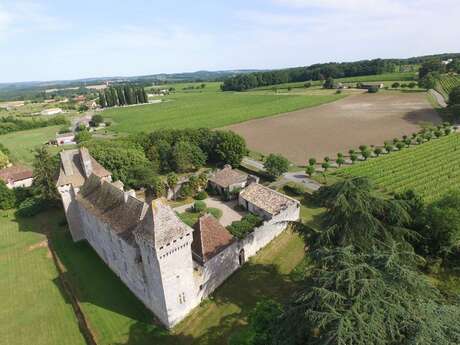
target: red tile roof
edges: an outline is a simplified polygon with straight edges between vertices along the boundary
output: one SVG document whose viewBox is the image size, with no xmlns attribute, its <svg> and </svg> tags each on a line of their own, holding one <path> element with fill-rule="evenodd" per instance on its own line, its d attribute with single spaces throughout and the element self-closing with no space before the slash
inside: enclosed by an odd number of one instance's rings
<svg viewBox="0 0 460 345">
<path fill-rule="evenodd" d="M 12 166 L 8 168 L 1 169 L 0 172 L 0 179 L 1 179 L 6 183 L 11 182 L 9 181 L 15 182 L 31 178 L 33 177 L 33 171 L 29 168 L 17 165 L 16 166 Z"/>
<path fill-rule="evenodd" d="M 220 224 L 218 220 L 211 215 L 209 214 L 200 217 L 194 227 L 193 239 L 192 246 L 192 250 L 204 263 L 220 252 L 233 242 L 234 238 L 225 227 Z"/>
</svg>

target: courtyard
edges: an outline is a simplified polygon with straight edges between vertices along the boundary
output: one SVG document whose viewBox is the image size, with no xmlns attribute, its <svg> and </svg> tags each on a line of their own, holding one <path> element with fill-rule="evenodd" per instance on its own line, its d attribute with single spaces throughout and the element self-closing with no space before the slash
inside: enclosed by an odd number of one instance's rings
<svg viewBox="0 0 460 345">
<path fill-rule="evenodd" d="M 214 208 L 218 209 L 222 211 L 222 216 L 218 221 L 225 227 L 229 225 L 234 221 L 240 221 L 247 212 L 239 210 L 237 206 L 238 204 L 237 200 L 224 201 L 218 197 L 209 197 L 203 200 L 208 208 Z M 174 208 L 174 212 L 175 211 L 180 214 L 189 211 L 193 207 L 193 203 L 184 205 Z"/>
</svg>

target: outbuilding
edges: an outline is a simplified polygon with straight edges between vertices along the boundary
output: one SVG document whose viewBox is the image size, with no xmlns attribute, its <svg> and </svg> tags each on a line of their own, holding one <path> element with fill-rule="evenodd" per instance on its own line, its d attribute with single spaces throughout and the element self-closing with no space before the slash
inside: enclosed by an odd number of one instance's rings
<svg viewBox="0 0 460 345">
<path fill-rule="evenodd" d="M 7 187 L 11 189 L 19 187 L 31 187 L 33 180 L 33 171 L 29 168 L 20 165 L 17 165 L 6 168 L 0 170 L 0 179 L 4 181 Z"/>
</svg>

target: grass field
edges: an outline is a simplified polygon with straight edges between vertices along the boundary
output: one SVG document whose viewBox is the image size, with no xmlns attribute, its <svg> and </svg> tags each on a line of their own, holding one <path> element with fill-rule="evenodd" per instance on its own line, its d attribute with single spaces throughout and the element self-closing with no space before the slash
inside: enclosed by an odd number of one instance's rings
<svg viewBox="0 0 460 345">
<path fill-rule="evenodd" d="M 354 77 L 338 78 L 334 80 L 337 82 L 347 83 L 368 82 L 391 82 L 397 81 L 402 82 L 414 80 L 417 75 L 413 72 L 406 72 L 402 73 L 388 73 L 375 75 L 359 76 Z M 298 82 L 286 83 L 274 85 L 266 86 L 255 89 L 258 90 L 271 90 L 272 88 L 283 89 L 287 89 L 288 87 L 295 88 L 304 88 L 305 81 L 303 82 Z M 311 81 L 312 87 L 319 86 L 322 84 L 322 81 Z"/>
<path fill-rule="evenodd" d="M 3 135 L 0 135 L 0 143 L 2 144 L 10 150 L 10 158 L 15 162 L 19 162 L 30 166 L 34 158 L 33 149 L 45 143 L 50 139 L 55 137 L 56 132 L 59 130 L 60 126 L 53 126 L 51 127 L 46 127 L 23 131 L 14 132 Z"/>
<path fill-rule="evenodd" d="M 71 306 L 66 300 L 60 288 L 57 271 L 46 246 L 46 237 L 43 233 L 57 229 L 56 220 L 61 218 L 61 214 L 57 212 L 47 213 L 31 219 L 16 219 L 12 211 L 0 211 L 0 298 L 2 307 L 0 309 L 0 343 L 7 345 L 23 345 L 27 344 L 42 345 L 86 345 L 79 330 L 76 318 Z"/>
<path fill-rule="evenodd" d="M 153 89 L 159 88 L 160 89 L 164 89 L 175 88 L 176 92 L 213 92 L 220 91 L 220 85 L 223 83 L 219 82 L 181 82 L 179 83 L 172 83 L 157 85 L 154 86 Z M 200 84 L 205 84 L 205 88 L 196 88 L 202 85 Z M 189 88 L 193 86 L 193 89 Z"/>
<path fill-rule="evenodd" d="M 337 170 L 336 174 L 340 176 L 366 176 L 370 178 L 380 187 L 389 192 L 401 192 L 405 190 L 412 189 L 421 195 L 425 201 L 430 202 L 435 201 L 446 192 L 451 189 L 460 187 L 460 172 L 459 168 L 460 162 L 460 134 L 451 134 L 451 135 L 432 140 L 423 144 L 377 158 L 351 166 Z"/>
<path fill-rule="evenodd" d="M 304 259 L 304 243 L 298 236 L 289 231 L 284 233 L 264 249 L 214 293 L 213 297 L 202 304 L 170 333 L 160 327 L 152 325 L 153 317 L 98 257 L 86 243 L 74 244 L 68 233 L 56 232 L 53 237 L 54 246 L 58 256 L 67 269 L 66 279 L 71 282 L 80 301 L 84 313 L 95 335 L 99 345 L 118 344 L 169 344 L 180 345 L 197 344 L 218 345 L 225 344 L 228 336 L 237 331 L 243 326 L 248 313 L 259 299 L 267 297 L 283 300 L 292 293 L 294 286 L 289 274 Z"/>
<path fill-rule="evenodd" d="M 103 112 L 103 116 L 113 120 L 112 130 L 129 133 L 166 128 L 198 128 L 203 127 L 216 128 L 257 118 L 267 117 L 276 114 L 314 106 L 330 102 L 345 97 L 341 95 L 307 96 L 266 95 L 254 93 L 212 92 L 202 93 L 177 93 L 167 97 L 163 103 L 124 108 L 110 109 Z"/>
</svg>

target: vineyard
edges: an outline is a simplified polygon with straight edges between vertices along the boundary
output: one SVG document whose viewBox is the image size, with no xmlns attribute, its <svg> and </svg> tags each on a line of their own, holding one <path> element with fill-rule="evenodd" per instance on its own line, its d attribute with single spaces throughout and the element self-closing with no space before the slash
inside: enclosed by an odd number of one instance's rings
<svg viewBox="0 0 460 345">
<path fill-rule="evenodd" d="M 450 92 L 454 87 L 459 86 L 460 86 L 460 75 L 443 75 L 439 80 L 436 86 L 436 90 L 439 92 L 447 99 Z"/>
<path fill-rule="evenodd" d="M 426 202 L 435 201 L 448 191 L 454 188 L 460 188 L 460 134 L 451 134 L 431 141 L 361 163 L 340 169 L 335 173 L 341 176 L 366 176 L 370 178 L 381 188 L 386 192 L 397 193 L 411 189 L 418 193 Z"/>
</svg>

